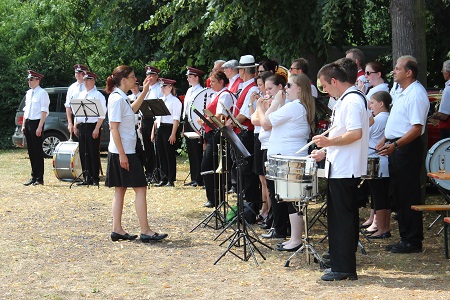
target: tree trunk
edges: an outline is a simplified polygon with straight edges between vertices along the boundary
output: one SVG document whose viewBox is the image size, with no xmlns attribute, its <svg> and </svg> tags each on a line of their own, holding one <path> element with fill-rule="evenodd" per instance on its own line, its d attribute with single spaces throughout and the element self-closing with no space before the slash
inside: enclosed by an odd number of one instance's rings
<svg viewBox="0 0 450 300">
<path fill-rule="evenodd" d="M 391 0 L 390 8 L 392 27 L 392 48 L 393 64 L 395 65 L 397 58 L 404 55 L 411 55 L 417 59 L 419 66 L 418 80 L 426 87 L 427 83 L 426 77 L 427 73 L 426 42 L 426 36 L 425 31 L 426 27 L 425 8 L 425 0 Z"/>
</svg>

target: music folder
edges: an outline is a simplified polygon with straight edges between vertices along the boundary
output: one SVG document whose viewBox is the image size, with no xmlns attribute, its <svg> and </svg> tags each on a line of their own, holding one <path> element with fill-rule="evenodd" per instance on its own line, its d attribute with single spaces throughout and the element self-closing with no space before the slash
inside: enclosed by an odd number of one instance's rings
<svg viewBox="0 0 450 300">
<path fill-rule="evenodd" d="M 142 114 L 144 117 L 148 117 L 163 116 L 170 115 L 170 112 L 162 99 L 147 99 L 142 102 L 142 103 L 139 109 L 139 110 Z"/>
</svg>

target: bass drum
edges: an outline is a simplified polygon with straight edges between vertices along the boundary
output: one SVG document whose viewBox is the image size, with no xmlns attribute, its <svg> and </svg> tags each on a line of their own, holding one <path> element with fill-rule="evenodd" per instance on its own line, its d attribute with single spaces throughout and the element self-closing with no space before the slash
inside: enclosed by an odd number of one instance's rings
<svg viewBox="0 0 450 300">
<path fill-rule="evenodd" d="M 439 172 L 439 155 L 446 155 L 447 157 L 445 164 L 445 170 L 450 170 L 450 138 L 446 138 L 441 140 L 433 145 L 429 150 L 426 157 L 425 165 L 427 172 Z M 431 178 L 435 183 L 445 189 L 450 191 L 450 180 L 442 180 Z"/>
<path fill-rule="evenodd" d="M 76 180 L 81 174 L 82 170 L 79 152 L 79 142 L 66 141 L 64 142 L 60 142 L 56 147 L 53 154 L 53 170 L 55 175 L 59 180 L 72 182 Z"/>
<path fill-rule="evenodd" d="M 199 134 L 201 134 L 202 128 L 196 121 L 200 118 L 199 117 L 194 111 L 194 109 L 198 110 L 201 114 L 203 114 L 203 110 L 209 105 L 211 101 L 211 97 L 214 93 L 214 91 L 210 88 L 205 88 L 199 92 L 194 98 L 191 105 L 187 110 L 187 114 L 188 120 L 193 129 Z"/>
</svg>

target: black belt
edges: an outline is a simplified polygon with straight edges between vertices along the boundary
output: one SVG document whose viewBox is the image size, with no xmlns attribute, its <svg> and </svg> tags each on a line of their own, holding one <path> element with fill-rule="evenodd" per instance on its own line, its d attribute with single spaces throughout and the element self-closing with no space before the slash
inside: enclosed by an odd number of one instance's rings
<svg viewBox="0 0 450 300">
<path fill-rule="evenodd" d="M 395 138 L 391 139 L 386 139 L 386 141 L 392 143 L 397 141 L 401 138 Z"/>
<path fill-rule="evenodd" d="M 173 126 L 173 124 L 171 123 L 161 123 L 160 126 L 161 127 Z"/>
<path fill-rule="evenodd" d="M 26 119 L 26 121 L 40 121 L 40 119 Z"/>
</svg>

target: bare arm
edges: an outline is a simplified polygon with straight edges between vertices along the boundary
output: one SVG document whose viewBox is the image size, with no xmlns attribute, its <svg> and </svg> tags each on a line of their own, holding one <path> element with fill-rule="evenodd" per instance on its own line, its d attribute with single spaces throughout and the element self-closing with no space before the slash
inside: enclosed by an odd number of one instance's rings
<svg viewBox="0 0 450 300">
<path fill-rule="evenodd" d="M 120 135 L 118 128 L 120 124 L 120 122 L 110 122 L 110 131 L 115 145 L 119 153 L 119 156 L 120 166 L 128 171 L 129 171 L 129 167 L 128 158 L 124 150 Z"/>
<path fill-rule="evenodd" d="M 412 126 L 412 127 L 405 135 L 398 140 L 396 142 L 397 145 L 393 144 L 395 143 L 386 144 L 382 147 L 380 149 L 379 155 L 385 156 L 388 155 L 392 154 L 395 150 L 398 145 L 399 149 L 400 148 L 410 143 L 422 134 L 422 125 L 420 124 L 416 124 Z"/>
</svg>

